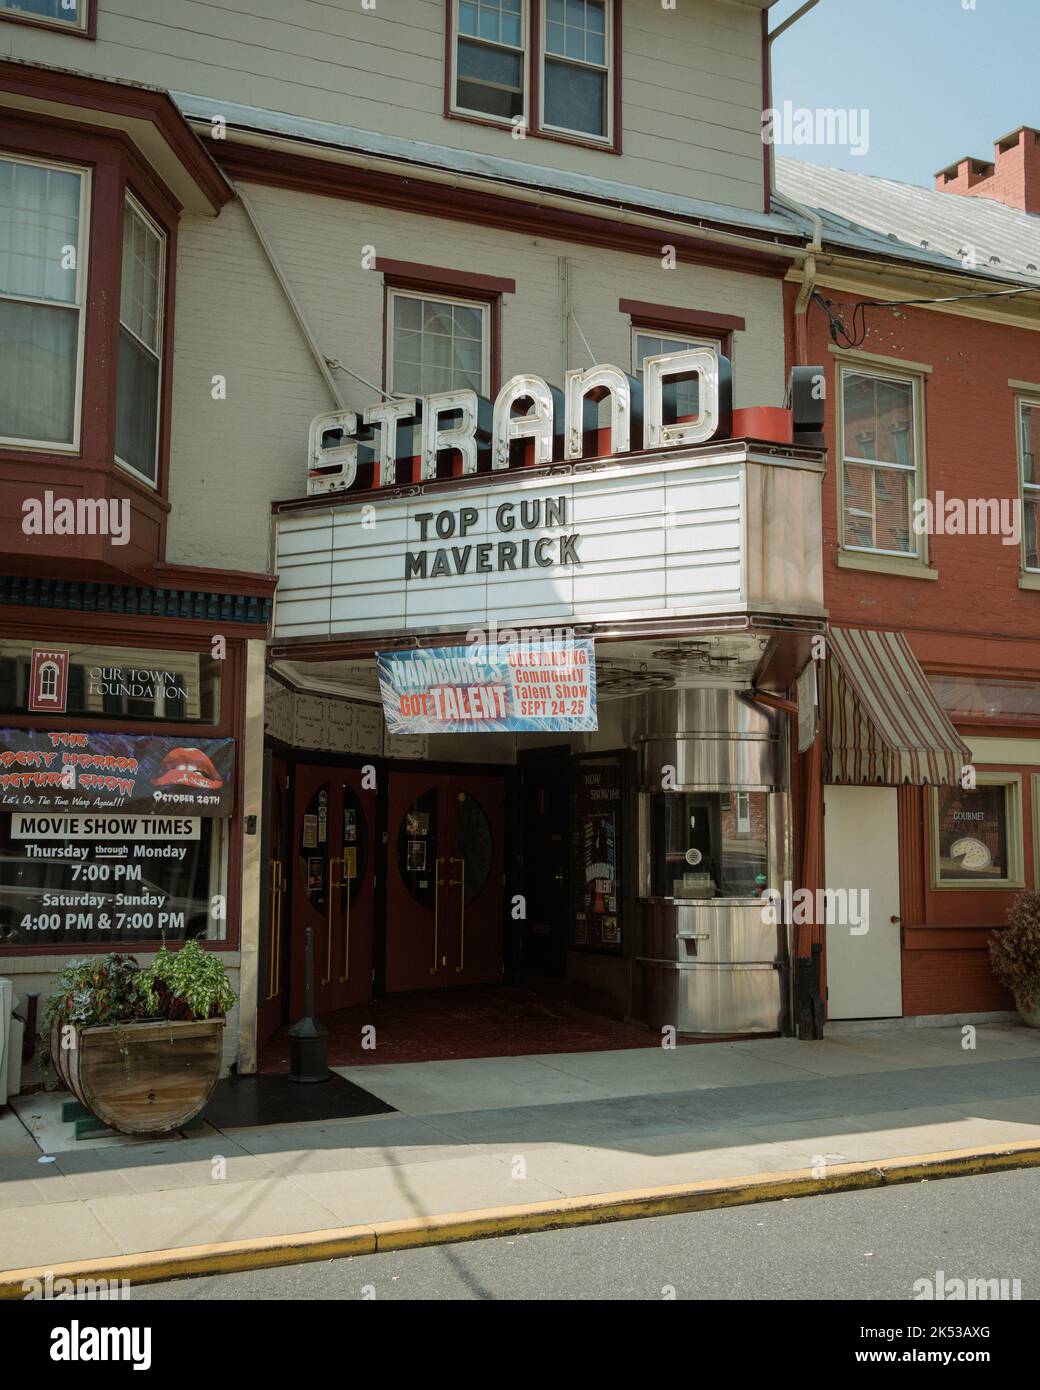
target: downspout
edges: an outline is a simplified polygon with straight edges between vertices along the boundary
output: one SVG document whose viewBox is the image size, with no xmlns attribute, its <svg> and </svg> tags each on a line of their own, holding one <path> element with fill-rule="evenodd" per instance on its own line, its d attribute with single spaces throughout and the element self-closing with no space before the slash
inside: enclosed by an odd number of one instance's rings
<svg viewBox="0 0 1040 1390">
<path fill-rule="evenodd" d="M 802 268 L 803 278 L 794 309 L 795 357 L 797 365 L 809 366 L 807 328 L 807 316 L 808 306 L 816 287 L 817 266 L 816 257 L 822 250 L 822 221 L 817 213 L 774 189 L 773 196 L 776 201 L 808 220 L 812 226 L 812 236 L 806 247 L 807 252 Z"/>
<path fill-rule="evenodd" d="M 772 161 L 773 149 L 770 145 L 771 192 L 774 199 L 790 210 L 806 218 L 813 227 L 812 237 L 807 246 L 807 253 L 803 266 L 803 281 L 795 304 L 795 357 L 797 365 L 808 365 L 807 310 L 816 285 L 816 255 L 821 251 L 822 233 L 822 221 L 816 213 L 777 191 L 772 173 Z M 771 102 L 771 50 L 773 42 L 818 5 L 820 0 L 808 0 L 779 25 L 766 39 L 770 55 L 769 68 L 770 90 L 766 99 Z"/>
</svg>

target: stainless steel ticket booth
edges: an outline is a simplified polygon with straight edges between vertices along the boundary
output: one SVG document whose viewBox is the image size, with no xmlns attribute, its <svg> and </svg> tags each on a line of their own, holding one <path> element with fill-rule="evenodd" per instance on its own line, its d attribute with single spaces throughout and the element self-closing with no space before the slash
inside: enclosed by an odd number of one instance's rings
<svg viewBox="0 0 1040 1390">
<path fill-rule="evenodd" d="M 746 692 L 730 688 L 696 687 L 660 691 L 642 697 L 638 736 L 639 838 L 638 932 L 633 980 L 633 1013 L 654 1028 L 671 1024 L 682 1034 L 737 1034 L 785 1031 L 788 953 L 785 928 L 770 919 L 780 916 L 762 896 L 769 889 L 782 890 L 789 873 L 789 791 L 783 715 L 754 702 Z"/>
</svg>

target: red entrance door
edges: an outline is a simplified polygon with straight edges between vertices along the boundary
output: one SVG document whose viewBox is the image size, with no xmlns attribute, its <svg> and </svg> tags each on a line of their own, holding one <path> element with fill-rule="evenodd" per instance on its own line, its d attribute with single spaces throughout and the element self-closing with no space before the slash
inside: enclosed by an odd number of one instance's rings
<svg viewBox="0 0 1040 1390">
<path fill-rule="evenodd" d="M 289 788 L 288 766 L 280 759 L 272 756 L 269 761 L 265 783 L 267 790 L 264 840 L 266 881 L 263 902 L 259 1004 L 258 1013 L 258 1044 L 262 1045 L 280 1025 L 286 1022 L 288 1013 L 289 953 L 285 924 L 287 917 L 285 901 L 286 876 L 289 872 L 290 830 L 288 810 Z"/>
<path fill-rule="evenodd" d="M 386 956 L 386 991 L 391 992 L 501 981 L 503 968 L 503 874 L 504 780 L 495 776 L 446 776 L 440 773 L 396 772 L 390 774 Z"/>
<path fill-rule="evenodd" d="M 316 1011 L 320 1015 L 372 998 L 373 934 L 373 885 L 376 791 L 364 788 L 360 769 L 297 764 L 295 776 L 292 896 L 292 932 L 291 1013 L 294 1020 L 302 1013 L 304 998 L 305 929 L 310 926 L 313 934 Z"/>
</svg>

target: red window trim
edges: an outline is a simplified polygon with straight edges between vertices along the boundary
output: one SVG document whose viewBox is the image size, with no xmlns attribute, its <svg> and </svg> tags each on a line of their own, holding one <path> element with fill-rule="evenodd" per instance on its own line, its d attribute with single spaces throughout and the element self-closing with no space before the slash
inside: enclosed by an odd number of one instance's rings
<svg viewBox="0 0 1040 1390">
<path fill-rule="evenodd" d="M 390 364 L 388 358 L 390 289 L 403 289 L 441 295 L 447 298 L 467 298 L 485 302 L 489 307 L 490 350 L 489 357 L 489 395 L 493 398 L 499 389 L 501 373 L 501 303 L 503 294 L 516 294 L 515 279 L 487 275 L 385 258 L 376 258 L 374 269 L 384 276 L 382 341 L 382 386 L 385 391 L 390 391 Z"/>
<path fill-rule="evenodd" d="M 0 20 L 45 29 L 51 32 L 63 33 L 69 36 L 92 41 L 96 40 L 97 30 L 98 0 L 87 0 L 88 7 L 86 27 L 76 28 L 42 17 L 20 14 L 0 8 Z"/>
<path fill-rule="evenodd" d="M 528 117 L 526 127 L 526 136 L 572 145 L 614 155 L 622 155 L 621 91 L 622 33 L 621 0 L 610 0 L 612 15 L 611 68 L 608 74 L 607 100 L 610 105 L 612 137 L 610 141 L 543 128 L 539 115 L 543 53 L 541 45 L 541 7 L 545 0 L 528 0 Z M 452 76 L 454 65 L 453 41 L 455 29 L 455 7 L 459 0 L 447 0 L 446 9 L 444 81 L 444 117 L 511 133 L 511 123 L 455 109 Z"/>
<path fill-rule="evenodd" d="M 154 498 L 161 510 L 167 510 L 173 368 L 176 237 L 179 210 L 162 189 L 125 135 L 68 122 L 12 116 L 6 127 L 0 150 L 15 158 L 48 159 L 82 168 L 92 179 L 86 292 L 84 301 L 85 329 L 79 448 L 76 453 L 24 446 L 0 446 L 0 462 L 42 464 L 46 470 L 54 467 L 91 469 L 109 473 L 144 496 Z M 160 431 L 155 486 L 115 462 L 116 394 L 121 276 L 123 207 L 128 190 L 133 194 L 166 235 L 163 354 L 160 394 Z"/>
<path fill-rule="evenodd" d="M 705 337 L 717 340 L 725 357 L 733 358 L 733 333 L 746 331 L 746 320 L 742 317 L 697 310 L 693 310 L 627 299 L 619 299 L 619 312 L 630 316 L 632 329 L 688 337 Z"/>
</svg>

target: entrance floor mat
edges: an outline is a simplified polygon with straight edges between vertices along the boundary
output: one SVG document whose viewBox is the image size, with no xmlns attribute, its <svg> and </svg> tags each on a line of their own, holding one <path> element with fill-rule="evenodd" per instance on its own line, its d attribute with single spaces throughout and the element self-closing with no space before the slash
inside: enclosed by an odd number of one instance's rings
<svg viewBox="0 0 1040 1390">
<path fill-rule="evenodd" d="M 323 1016 L 322 1021 L 330 1030 L 328 1058 L 331 1067 L 401 1063 L 661 1047 L 661 1032 L 591 1013 L 539 992 L 512 986 L 478 986 L 389 996 Z M 284 1071 L 288 1065 L 290 1045 L 286 1029 L 281 1029 L 261 1048 L 260 1072 Z M 678 1038 L 679 1046 L 712 1040 L 707 1038 Z M 375 1046 L 363 1047 L 363 1042 L 374 1038 Z"/>
<path fill-rule="evenodd" d="M 327 1081 L 313 1084 L 291 1083 L 287 1073 L 269 1074 L 220 1080 L 205 1111 L 205 1120 L 219 1130 L 361 1117 L 395 1111 L 393 1107 L 355 1084 L 335 1074 Z"/>
</svg>

